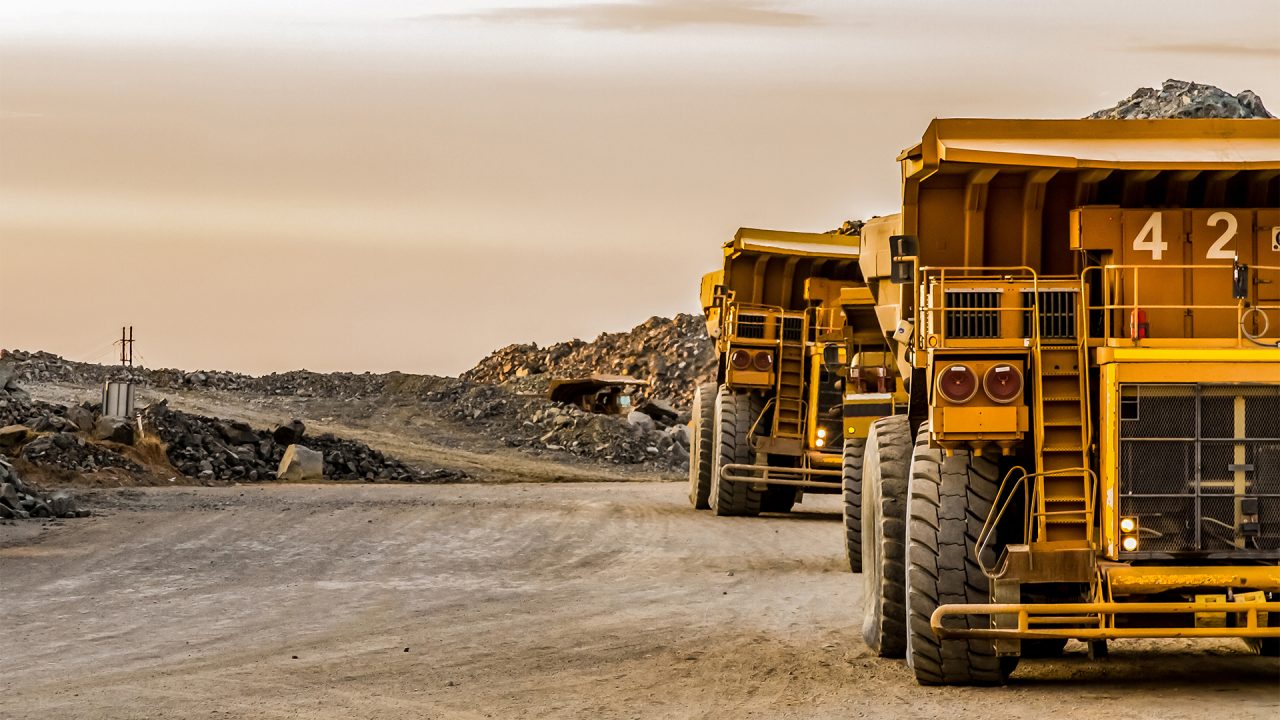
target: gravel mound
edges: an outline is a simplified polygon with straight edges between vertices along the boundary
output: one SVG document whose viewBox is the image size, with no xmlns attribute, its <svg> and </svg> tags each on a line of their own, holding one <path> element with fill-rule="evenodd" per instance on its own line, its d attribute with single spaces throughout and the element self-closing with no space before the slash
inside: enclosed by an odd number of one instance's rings
<svg viewBox="0 0 1280 720">
<path fill-rule="evenodd" d="M 165 401 L 144 408 L 141 415 L 144 432 L 158 437 L 165 444 L 168 461 L 185 475 L 204 480 L 253 481 L 274 479 L 288 444 L 276 441 L 278 432 L 254 429 L 244 423 L 186 413 L 169 408 Z M 403 482 L 444 482 L 464 479 L 467 475 L 459 471 L 440 469 L 425 471 L 388 457 L 360 442 L 338 438 L 329 433 L 316 436 L 304 435 L 299 443 L 324 455 L 324 478 L 332 480 L 377 480 Z"/>
<path fill-rule="evenodd" d="M 681 314 L 673 318 L 653 317 L 627 332 L 603 333 L 590 343 L 577 339 L 542 348 L 533 343 L 511 345 L 494 352 L 462 375 L 462 379 L 478 383 L 507 385 L 517 390 L 529 392 L 545 392 L 552 378 L 585 376 L 595 373 L 626 375 L 650 382 L 650 386 L 636 393 L 637 400 L 662 399 L 681 409 L 688 409 L 695 386 L 713 378 L 715 371 L 714 347 L 706 332 L 705 320 L 700 316 Z"/>
<path fill-rule="evenodd" d="M 1160 90 L 1147 87 L 1140 88 L 1130 96 L 1112 107 L 1097 111 L 1087 117 L 1090 119 L 1210 118 L 1274 118 L 1263 105 L 1261 98 L 1248 89 L 1234 95 L 1215 86 L 1180 80 L 1170 79 L 1164 82 Z"/>
</svg>

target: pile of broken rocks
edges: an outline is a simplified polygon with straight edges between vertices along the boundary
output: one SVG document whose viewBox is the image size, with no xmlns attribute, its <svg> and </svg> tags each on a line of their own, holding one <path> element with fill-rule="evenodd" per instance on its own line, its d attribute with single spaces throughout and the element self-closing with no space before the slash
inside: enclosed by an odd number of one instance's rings
<svg viewBox="0 0 1280 720">
<path fill-rule="evenodd" d="M 644 465 L 662 471 L 687 468 L 689 442 L 688 413 L 676 411 L 661 401 L 645 401 L 627 415 L 608 415 L 588 413 L 575 406 L 551 401 L 537 395 L 516 393 L 504 386 L 455 381 L 450 385 L 426 393 L 423 399 L 435 406 L 441 414 L 509 447 L 525 449 L 537 455 L 546 452 L 566 452 L 586 460 L 618 465 Z"/>
<path fill-rule="evenodd" d="M 55 518 L 85 517 L 90 514 L 88 510 L 78 509 L 70 495 L 63 492 L 47 494 L 22 481 L 16 469 L 2 457 L 0 457 L 0 519 Z"/>
<path fill-rule="evenodd" d="M 649 382 L 649 386 L 636 393 L 637 400 L 661 399 L 679 408 L 689 408 L 695 386 L 714 378 L 716 358 L 703 316 L 680 314 L 673 318 L 653 317 L 628 331 L 616 333 L 603 333 L 590 343 L 576 339 L 542 348 L 535 343 L 510 345 L 494 352 L 461 376 L 463 380 L 494 385 L 503 384 L 517 391 L 544 393 L 551 379 L 589 376 L 596 373 L 624 375 Z"/>
<path fill-rule="evenodd" d="M 156 435 L 165 445 L 169 462 L 184 475 L 206 481 L 253 481 L 278 479 L 279 475 L 298 480 L 375 480 L 405 482 L 445 482 L 465 479 L 465 472 L 443 469 L 425 471 L 398 461 L 360 442 L 338 438 L 330 434 L 305 436 L 305 424 L 295 418 L 271 431 L 253 429 L 246 423 L 186 413 L 169 408 L 166 401 L 145 407 L 140 416 L 144 432 Z"/>
</svg>

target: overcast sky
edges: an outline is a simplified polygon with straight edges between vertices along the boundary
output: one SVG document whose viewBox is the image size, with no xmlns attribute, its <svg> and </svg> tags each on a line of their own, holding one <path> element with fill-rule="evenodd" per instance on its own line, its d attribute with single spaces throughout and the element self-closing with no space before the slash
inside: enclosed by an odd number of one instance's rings
<svg viewBox="0 0 1280 720">
<path fill-rule="evenodd" d="M 110 360 L 110 342 L 121 324 L 133 324 L 145 365 L 266 372 L 293 368 L 458 373 L 493 349 L 516 341 L 549 342 L 628 328 L 652 315 L 697 311 L 698 277 L 718 264 L 720 244 L 740 226 L 823 231 L 848 219 L 897 211 L 897 151 L 916 142 L 933 116 L 1079 117 L 1171 77 L 1254 91 L 1280 110 L 1280 2 L 1037 2 L 656 0 L 572 2 L 221 0 L 216 2 L 45 0 L 0 4 L 0 347 L 49 350 L 79 360 Z"/>
</svg>

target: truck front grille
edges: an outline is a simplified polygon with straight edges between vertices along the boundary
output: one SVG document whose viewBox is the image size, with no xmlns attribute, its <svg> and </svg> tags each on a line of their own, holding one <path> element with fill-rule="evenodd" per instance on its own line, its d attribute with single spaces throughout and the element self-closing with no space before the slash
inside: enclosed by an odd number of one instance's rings
<svg viewBox="0 0 1280 720">
<path fill-rule="evenodd" d="M 1076 335 L 1076 311 L 1078 292 L 1074 289 L 1044 289 L 1039 291 L 1040 338 L 1049 340 L 1062 339 L 1073 339 Z M 1022 335 L 1029 338 L 1033 335 L 1032 320 L 1035 290 L 1025 289 L 1022 293 L 1023 307 L 1029 310 L 1023 314 Z"/>
<path fill-rule="evenodd" d="M 992 339 L 1000 337 L 1000 311 L 1002 292 L 998 290 L 970 290 L 946 289 L 945 294 L 946 309 L 945 314 L 945 332 L 947 337 L 953 339 Z"/>
<path fill-rule="evenodd" d="M 1119 515 L 1137 517 L 1140 526 L 1139 547 L 1134 554 L 1245 558 L 1280 558 L 1280 386 L 1247 384 L 1129 384 L 1121 386 Z"/>
<path fill-rule="evenodd" d="M 751 339 L 765 339 L 765 325 L 766 315 L 744 314 L 738 314 L 737 319 L 735 333 L 738 338 Z"/>
<path fill-rule="evenodd" d="M 804 317 L 784 317 L 782 323 L 782 339 L 787 342 L 798 342 L 804 340 Z"/>
</svg>

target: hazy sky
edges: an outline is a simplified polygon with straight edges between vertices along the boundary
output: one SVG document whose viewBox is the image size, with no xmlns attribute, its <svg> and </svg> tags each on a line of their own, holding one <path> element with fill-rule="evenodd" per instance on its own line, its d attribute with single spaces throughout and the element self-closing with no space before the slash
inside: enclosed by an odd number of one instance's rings
<svg viewBox="0 0 1280 720">
<path fill-rule="evenodd" d="M 496 347 L 519 341 L 549 342 L 627 328 L 653 315 L 697 310 L 697 278 L 718 263 L 719 245 L 741 226 L 822 231 L 848 219 L 896 211 L 899 149 L 916 142 L 933 116 L 1079 117 L 1170 77 L 1256 91 L 1280 112 L 1280 2 L 1040 2 L 652 0 L 606 2 L 174 0 L 33 0 L 0 4 L 0 347 L 46 349 L 80 360 L 107 359 L 119 325 L 133 324 L 145 365 L 263 372 L 295 368 L 457 373 Z"/>
</svg>

